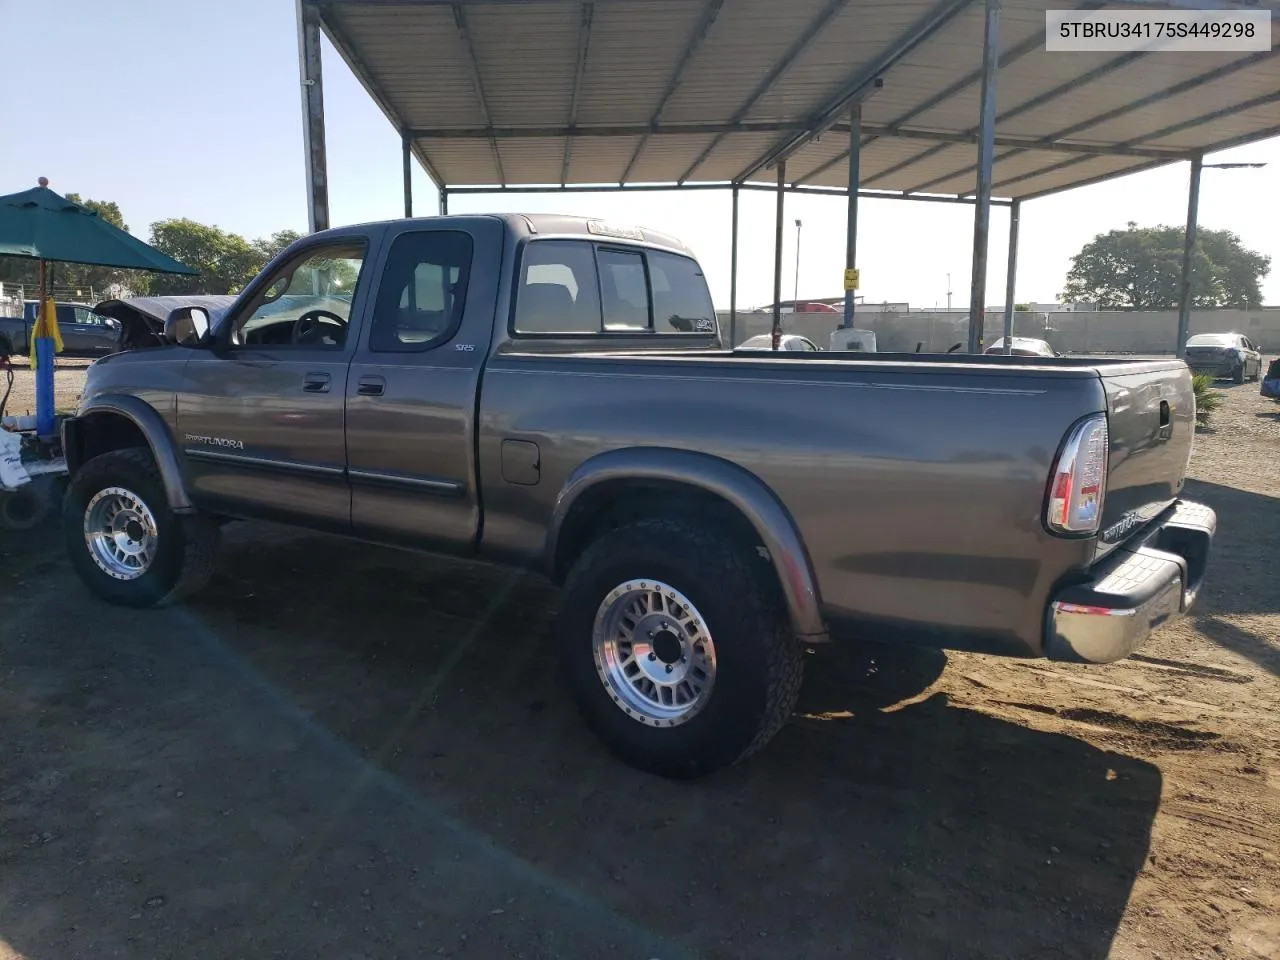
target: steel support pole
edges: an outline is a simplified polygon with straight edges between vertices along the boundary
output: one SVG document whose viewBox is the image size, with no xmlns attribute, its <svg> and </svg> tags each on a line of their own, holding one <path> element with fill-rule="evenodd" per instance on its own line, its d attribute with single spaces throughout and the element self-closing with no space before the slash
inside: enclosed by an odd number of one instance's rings
<svg viewBox="0 0 1280 960">
<path fill-rule="evenodd" d="M 327 184 L 327 162 L 325 140 L 319 9 L 312 0 L 295 0 L 298 30 L 300 83 L 301 87 L 309 228 L 311 232 L 329 229 L 329 206 Z"/>
<path fill-rule="evenodd" d="M 860 181 L 860 153 L 862 134 L 862 112 L 861 101 L 852 104 L 850 119 L 850 137 L 848 157 L 848 183 L 846 249 L 845 266 L 847 270 L 856 268 L 856 253 L 858 208 Z M 845 289 L 841 327 L 852 328 L 854 324 L 855 302 L 855 292 L 851 289 Z"/>
<path fill-rule="evenodd" d="M 737 297 L 738 251 L 739 229 L 739 208 L 740 190 L 736 183 L 732 188 L 731 241 L 730 290 L 730 313 L 729 346 L 732 350 L 736 345 Z"/>
<path fill-rule="evenodd" d="M 801 261 L 801 243 L 802 221 L 797 218 L 796 223 L 797 238 L 796 257 L 793 292 L 793 310 L 798 312 L 798 308 L 799 301 L 798 297 Z"/>
<path fill-rule="evenodd" d="M 1010 209 L 1010 218 L 1006 289 L 1004 312 L 1004 353 L 1010 356 L 1012 347 L 1015 290 L 1018 248 L 1018 238 L 1020 222 L 1020 200 L 1013 199 Z"/>
<path fill-rule="evenodd" d="M 412 174 L 412 163 L 411 140 L 407 134 L 402 137 L 403 192 L 404 196 L 404 217 L 408 219 L 413 217 Z"/>
<path fill-rule="evenodd" d="M 969 353 L 980 353 L 983 347 L 991 195 L 993 176 L 993 166 L 1001 0 L 984 0 L 985 14 L 981 91 L 981 112 L 978 139 L 978 171 L 975 209 L 968 346 Z"/>
<path fill-rule="evenodd" d="M 448 191 L 442 184 L 439 188 L 439 211 L 441 216 L 448 215 Z"/>
<path fill-rule="evenodd" d="M 780 348 L 781 328 L 781 307 L 780 303 L 782 275 L 783 231 L 785 196 L 785 178 L 786 164 L 785 160 L 779 163 L 777 167 L 774 274 L 773 295 L 773 313 L 771 333 L 771 347 L 775 352 Z"/>
<path fill-rule="evenodd" d="M 1202 156 L 1195 156 L 1191 162 L 1189 188 L 1188 207 L 1181 272 L 1181 284 L 1178 319 L 1178 337 L 1175 350 L 1177 357 L 1186 359 L 1186 343 L 1189 337 L 1190 315 L 1192 296 L 1193 265 L 1197 226 L 1199 190 L 1203 160 Z"/>
</svg>

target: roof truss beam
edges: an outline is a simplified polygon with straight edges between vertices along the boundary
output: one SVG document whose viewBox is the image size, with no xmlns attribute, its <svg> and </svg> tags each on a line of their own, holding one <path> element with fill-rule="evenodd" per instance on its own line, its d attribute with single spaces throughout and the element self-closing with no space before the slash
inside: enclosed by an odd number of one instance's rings
<svg viewBox="0 0 1280 960">
<path fill-rule="evenodd" d="M 1257 107 L 1280 102 L 1280 90 L 1230 107 L 1224 108 L 1177 123 L 1134 139 L 1123 145 L 1136 145 L 1148 141 L 1162 138 Z M 998 182 L 993 186 L 1000 187 L 1022 182 L 1084 162 L 1087 157 L 1074 157 L 1043 168 Z M 1243 142 L 1258 138 L 1251 137 Z M 1145 165 L 1141 169 L 1148 169 Z"/>
<path fill-rule="evenodd" d="M 496 137 L 493 132 L 492 116 L 485 93 L 481 73 L 472 38 L 467 22 L 464 4 L 455 0 L 451 5 L 456 27 L 464 45 L 474 87 L 486 128 L 490 131 L 488 137 L 497 173 L 501 183 L 506 184 L 506 178 Z"/>
<path fill-rule="evenodd" d="M 1039 140 L 1025 137 L 997 136 L 993 139 L 997 145 L 1039 150 L 1096 155 L 1141 156 L 1150 158 L 1185 159 L 1190 153 L 1180 150 L 1121 145 L 1110 145 L 1058 140 Z M 951 133 L 865 125 L 862 129 L 879 131 L 876 135 L 867 139 L 889 139 L 893 138 L 950 144 L 977 144 L 978 134 Z"/>
<path fill-rule="evenodd" d="M 451 128 L 436 130 L 413 130 L 411 136 L 421 139 L 483 139 L 492 136 L 499 138 L 623 138 L 649 135 L 654 136 L 700 135 L 742 132 L 785 132 L 805 129 L 801 123 L 775 123 L 717 124 L 703 124 L 591 126 L 581 127 L 572 126 Z M 1128 147 L 1065 141 L 1045 141 L 999 135 L 995 140 L 998 145 L 1058 152 L 1179 159 L 1190 155 L 1184 151 L 1132 146 Z M 863 143 L 881 139 L 899 139 L 946 144 L 975 144 L 977 135 L 867 124 L 861 128 L 869 133 Z M 847 122 L 831 127 L 833 132 L 847 133 L 849 129 Z"/>
<path fill-rule="evenodd" d="M 678 89 L 684 74 L 723 6 L 724 0 L 707 0 L 699 19 L 687 42 L 678 62 L 650 118 L 649 129 L 641 137 L 620 179 L 626 182 L 648 143 L 653 128 L 657 127 L 662 114 L 671 98 Z"/>
<path fill-rule="evenodd" d="M 734 180 L 744 181 L 759 171 L 771 167 L 784 160 L 801 147 L 834 125 L 854 101 L 864 97 L 869 91 L 883 83 L 881 76 L 935 34 L 970 4 L 973 0 L 943 0 L 896 39 L 873 63 L 849 75 L 835 94 L 816 110 L 811 116 L 806 130 L 778 142 L 765 154 L 741 172 Z"/>
<path fill-rule="evenodd" d="M 1068 136 L 1104 123 L 1146 106 L 1163 101 L 1208 83 L 1215 81 L 1277 55 L 1280 49 L 1261 51 L 1235 61 L 1144 97 L 1130 104 L 1123 105 L 1096 117 L 1072 125 L 1054 133 L 1050 137 Z M 996 157 L 997 162 L 1019 154 L 1022 150 L 1016 149 Z M 1150 135 L 1119 146 L 1126 146 L 1157 138 L 1157 135 Z M 1049 172 L 1061 168 L 1056 164 L 1049 168 L 1043 168 L 1039 173 Z M 1247 137 L 1245 142 L 1262 137 Z M 971 167 L 959 172 L 963 174 L 968 171 Z M 1039 148 L 1034 145 L 1028 149 Z"/>
<path fill-rule="evenodd" d="M 579 98 L 587 61 L 592 23 L 594 15 L 594 2 L 587 0 L 582 3 L 577 43 L 575 75 L 571 92 L 568 122 L 570 128 L 576 127 L 577 121 Z M 572 140 L 567 139 L 564 145 L 561 174 L 561 185 L 567 184 L 572 155 Z"/>
<path fill-rule="evenodd" d="M 1131 51 L 1120 55 L 1078 77 L 1063 83 L 997 116 L 995 121 L 997 125 L 1034 110 L 1065 94 L 1124 67 L 1145 55 L 1140 51 Z M 876 175 L 873 180 L 893 174 L 941 153 L 947 147 L 939 145 Z M 910 192 L 919 192 L 959 174 L 949 174 L 910 188 Z M 975 135 L 979 129 L 975 126 L 965 132 Z M 978 165 L 974 164 L 968 168 L 976 171 Z M 997 162 L 1002 157 L 996 157 Z"/>
<path fill-rule="evenodd" d="M 754 182 L 735 184 L 727 182 L 697 182 L 693 183 L 647 183 L 624 186 L 613 183 L 601 184 L 574 184 L 563 188 L 560 192 L 575 193 L 636 193 L 682 191 L 727 190 L 735 187 L 746 190 L 776 193 L 776 185 Z M 973 205 L 976 201 L 967 197 L 952 195 L 904 195 L 886 191 L 859 190 L 858 196 L 865 199 L 904 200 L 924 202 Z M 532 185 L 511 186 L 489 185 L 468 185 L 451 189 L 449 194 L 529 194 L 546 192 L 547 187 Z M 788 193 L 826 196 L 847 197 L 847 191 L 840 188 L 805 186 L 787 186 L 783 188 Z M 1006 198 L 992 198 L 992 206 L 1010 206 L 1013 200 Z"/>
<path fill-rule="evenodd" d="M 772 67 L 741 104 L 732 117 L 730 123 L 742 123 L 755 105 L 791 67 L 833 18 L 847 6 L 849 0 L 830 0 L 827 5 L 806 27 L 784 54 Z M 707 159 L 722 141 L 725 134 L 718 134 L 701 152 L 679 178 L 680 183 L 687 181 Z"/>
<path fill-rule="evenodd" d="M 980 81 L 983 72 L 978 68 L 910 110 L 900 115 L 887 125 L 887 135 L 896 135 L 896 131 L 904 124 L 952 98 Z M 1002 55 L 999 62 L 1000 69 L 1006 67 L 1043 46 L 1045 32 L 1041 30 Z M 838 155 L 815 168 L 795 182 L 801 184 L 820 175 L 848 158 L 849 152 L 847 147 Z M 860 149 L 864 149 L 880 137 L 873 135 L 864 138 L 860 143 Z"/>
</svg>

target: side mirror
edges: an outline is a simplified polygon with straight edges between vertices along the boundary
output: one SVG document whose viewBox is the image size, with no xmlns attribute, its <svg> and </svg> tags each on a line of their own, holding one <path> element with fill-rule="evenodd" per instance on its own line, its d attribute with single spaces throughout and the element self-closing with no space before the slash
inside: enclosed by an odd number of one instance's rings
<svg viewBox="0 0 1280 960">
<path fill-rule="evenodd" d="M 170 313 L 164 323 L 164 336 L 169 343 L 190 347 L 197 347 L 202 344 L 209 331 L 210 325 L 209 313 L 203 308 L 197 307 L 180 307 Z"/>
</svg>

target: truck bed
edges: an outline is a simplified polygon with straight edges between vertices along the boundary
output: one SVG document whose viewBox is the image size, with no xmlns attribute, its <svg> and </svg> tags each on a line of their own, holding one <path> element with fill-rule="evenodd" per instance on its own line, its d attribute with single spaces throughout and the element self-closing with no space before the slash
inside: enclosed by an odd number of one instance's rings
<svg viewBox="0 0 1280 960">
<path fill-rule="evenodd" d="M 489 358 L 481 393 L 481 475 L 485 492 L 485 549 L 534 548 L 541 523 L 508 525 L 507 517 L 541 517 L 549 505 L 536 502 L 560 487 L 578 465 L 604 450 L 626 447 L 694 449 L 736 464 L 761 479 L 791 512 L 822 581 L 824 612 L 832 623 L 894 621 L 893 632 L 902 635 L 904 610 L 928 630 L 947 623 L 950 646 L 996 645 L 1004 652 L 1039 653 L 1045 605 L 1064 569 L 1085 569 L 1115 543 L 1053 536 L 1044 528 L 1043 507 L 1050 468 L 1070 427 L 1084 416 L 1106 411 L 1111 422 L 1110 465 L 1103 523 L 1125 537 L 1167 508 L 1179 494 L 1191 440 L 1194 410 L 1186 367 L 1180 361 L 899 354 L 733 354 L 728 351 L 553 350 L 549 343 L 528 351 L 507 342 Z M 525 488 L 483 480 L 500 474 L 499 437 L 518 436 L 541 449 L 542 484 Z M 1156 443 L 1161 399 L 1177 410 L 1168 438 Z"/>
</svg>

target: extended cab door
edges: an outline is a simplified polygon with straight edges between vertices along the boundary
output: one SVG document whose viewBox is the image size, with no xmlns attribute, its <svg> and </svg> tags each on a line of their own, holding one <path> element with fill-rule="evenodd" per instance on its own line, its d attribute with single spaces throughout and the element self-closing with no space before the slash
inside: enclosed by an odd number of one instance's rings
<svg viewBox="0 0 1280 960">
<path fill-rule="evenodd" d="M 344 404 L 348 369 L 359 337 L 372 240 L 364 233 L 343 237 L 326 236 L 300 249 L 256 283 L 218 327 L 213 348 L 196 352 L 185 368 L 184 385 L 177 398 L 178 437 L 185 455 L 188 491 L 199 506 L 240 516 L 263 517 L 348 532 L 350 528 L 350 492 L 346 477 Z"/>
<path fill-rule="evenodd" d="M 453 552 L 473 550 L 481 526 L 474 439 L 477 399 L 484 362 L 492 338 L 505 232 L 502 221 L 478 216 L 389 227 L 367 332 L 353 361 L 347 386 L 347 449 L 354 531 L 359 535 Z"/>
</svg>

